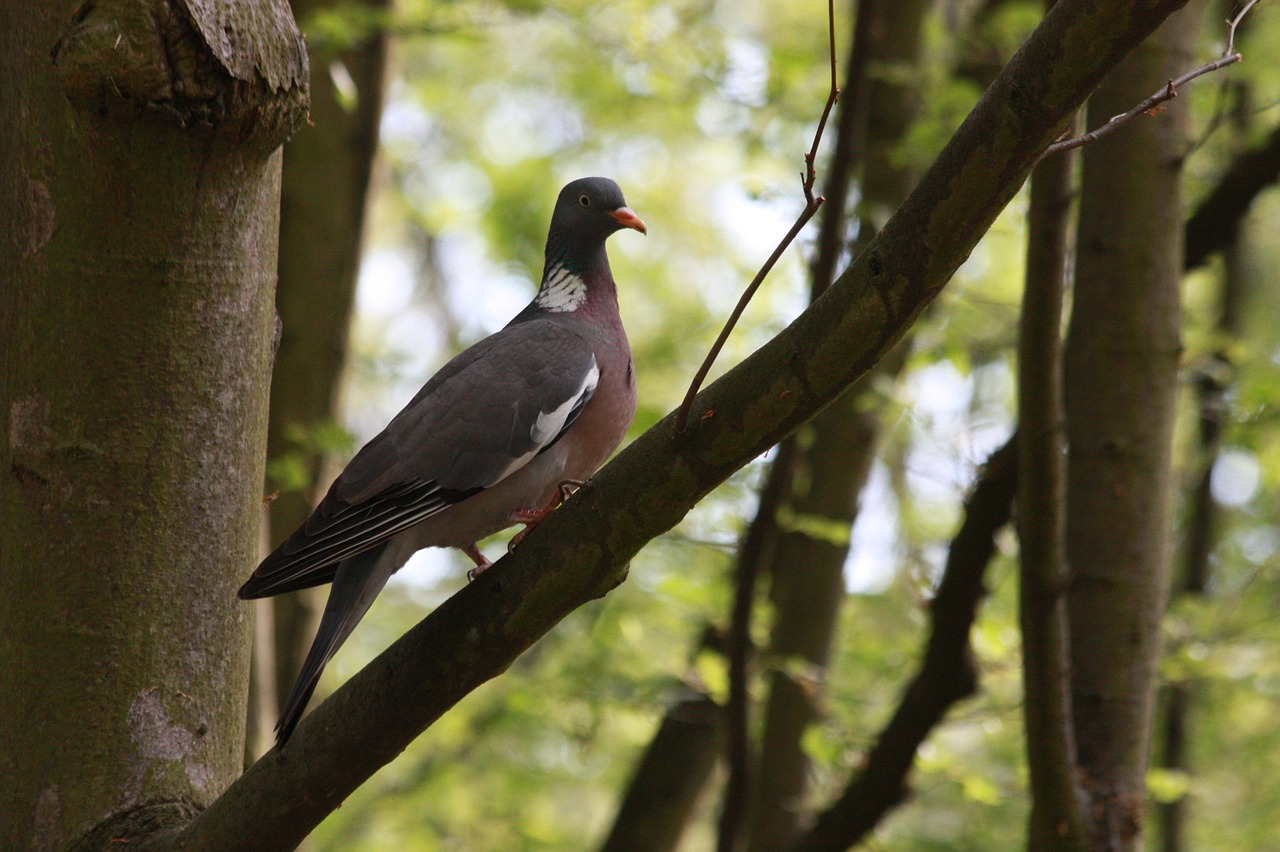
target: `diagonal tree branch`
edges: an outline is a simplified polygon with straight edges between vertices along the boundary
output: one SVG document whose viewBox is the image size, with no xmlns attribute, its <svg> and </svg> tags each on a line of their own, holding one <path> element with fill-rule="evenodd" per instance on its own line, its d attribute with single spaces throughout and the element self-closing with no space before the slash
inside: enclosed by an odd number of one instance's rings
<svg viewBox="0 0 1280 852">
<path fill-rule="evenodd" d="M 1047 157 L 1092 143 L 1104 137 L 1141 115 L 1154 116 L 1164 111 L 1166 103 L 1177 97 L 1179 89 L 1199 77 L 1241 61 L 1243 57 L 1234 51 L 1235 36 L 1238 26 L 1251 9 L 1257 4 L 1259 0 L 1248 0 L 1238 13 L 1226 22 L 1228 38 L 1226 49 L 1223 56 L 1168 81 L 1164 87 L 1125 112 L 1111 117 L 1107 122 L 1087 133 L 1051 144 L 1045 151 L 1042 157 Z"/>
<path fill-rule="evenodd" d="M 1239 155 L 1221 177 L 1215 187 L 1201 202 L 1186 224 L 1185 269 L 1189 271 L 1205 263 L 1209 256 L 1228 247 L 1235 241 L 1241 221 L 1259 194 L 1280 179 L 1280 127 L 1276 127 L 1264 143 Z"/>
<path fill-rule="evenodd" d="M 1017 434 L 990 456 L 965 504 L 966 518 L 952 542 L 943 576 L 931 608 L 932 629 L 920 668 L 908 686 L 897 709 L 860 770 L 837 802 L 820 816 L 810 833 L 796 847 L 802 850 L 844 849 L 856 844 L 892 809 L 904 800 L 908 792 L 906 780 L 919 747 L 953 704 L 974 692 L 977 676 L 971 656 L 969 633 L 984 593 L 983 576 L 996 550 L 994 536 L 1010 519 L 1017 483 Z"/>
<path fill-rule="evenodd" d="M 604 594 L 625 578 L 627 562 L 652 538 L 676 525 L 695 504 L 736 470 L 799 427 L 859 378 L 898 340 L 939 292 L 1020 187 L 1037 158 L 1111 67 L 1186 0 L 1061 0 L 991 86 L 902 207 L 850 268 L 788 328 L 696 397 L 688 432 L 676 438 L 671 414 L 628 447 L 567 505 L 543 522 L 515 553 L 438 608 L 303 720 L 285 752 L 271 751 L 176 837 L 156 838 L 168 848 L 224 850 L 231 841 L 249 848 L 274 848 L 297 843 L 356 788 L 471 690 L 503 672 L 512 661 L 573 609 Z"/>
</svg>

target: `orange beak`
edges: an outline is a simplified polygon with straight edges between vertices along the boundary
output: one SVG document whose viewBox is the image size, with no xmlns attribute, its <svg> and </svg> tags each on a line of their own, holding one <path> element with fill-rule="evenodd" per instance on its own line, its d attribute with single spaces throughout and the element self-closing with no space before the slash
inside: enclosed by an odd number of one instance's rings
<svg viewBox="0 0 1280 852">
<path fill-rule="evenodd" d="M 636 230 L 643 234 L 647 235 L 647 229 L 645 224 L 629 207 L 622 207 L 613 211 L 609 214 L 614 218 L 624 227 Z"/>
</svg>

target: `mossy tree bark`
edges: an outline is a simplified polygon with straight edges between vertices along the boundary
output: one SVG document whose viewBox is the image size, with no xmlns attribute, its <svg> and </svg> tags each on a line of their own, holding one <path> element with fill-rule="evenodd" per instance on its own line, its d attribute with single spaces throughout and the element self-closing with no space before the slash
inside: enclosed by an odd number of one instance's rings
<svg viewBox="0 0 1280 852">
<path fill-rule="evenodd" d="M 63 2 L 5 4 L 0 29 L 6 96 L 0 103 L 0 204 L 12 226 L 0 244 L 0 621 L 0 799 L 0 848 L 98 848 L 169 820 L 183 820 L 216 797 L 240 773 L 249 636 L 247 609 L 235 599 L 236 584 L 256 554 L 271 353 L 281 142 L 306 117 L 306 48 L 283 1 L 242 3 L 183 0 Z"/>
<path fill-rule="evenodd" d="M 1180 194 L 1182 162 L 1188 150 L 1186 104 L 1176 100 L 1158 121 L 1141 121 L 1085 149 L 1075 296 L 1065 358 L 1065 399 L 1069 448 L 1066 548 L 1071 577 L 1068 595 L 1072 704 L 1080 777 L 1090 801 L 1086 813 L 1092 849 L 1140 849 L 1153 698 L 1167 588 L 1172 496 L 1171 450 L 1180 357 L 1179 287 L 1183 265 L 1184 216 Z M 1203 5 L 1196 3 L 1174 16 L 1115 69 L 1089 102 L 1089 126 L 1096 126 L 1148 96 L 1189 65 Z"/>
</svg>

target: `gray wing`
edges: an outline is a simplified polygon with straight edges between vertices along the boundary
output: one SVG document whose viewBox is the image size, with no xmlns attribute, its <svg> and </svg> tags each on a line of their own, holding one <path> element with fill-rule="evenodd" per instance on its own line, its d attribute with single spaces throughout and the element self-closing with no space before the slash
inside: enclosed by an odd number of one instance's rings
<svg viewBox="0 0 1280 852">
<path fill-rule="evenodd" d="M 307 521 L 261 563 L 239 592 L 242 598 L 267 596 L 331 581 L 338 561 L 364 551 L 511 475 L 558 441 L 571 426 L 594 392 L 600 372 L 592 349 L 582 337 L 551 320 L 539 319 L 511 325 L 468 349 L 444 366 L 393 420 L 353 458 Z"/>
</svg>

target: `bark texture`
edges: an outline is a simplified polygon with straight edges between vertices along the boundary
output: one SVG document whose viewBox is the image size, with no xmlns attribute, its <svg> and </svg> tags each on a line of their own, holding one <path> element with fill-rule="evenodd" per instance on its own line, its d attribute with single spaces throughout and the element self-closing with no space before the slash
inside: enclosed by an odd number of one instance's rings
<svg viewBox="0 0 1280 852">
<path fill-rule="evenodd" d="M 1065 393 L 1069 442 L 1067 554 L 1071 570 L 1069 605 L 1072 700 L 1079 769 L 1090 805 L 1086 814 L 1092 849 L 1140 849 L 1153 698 L 1168 580 L 1172 501 L 1171 447 L 1181 350 L 1179 288 L 1183 263 L 1182 161 L 1188 149 L 1186 104 L 1177 100 L 1156 120 L 1141 121 L 1085 149 L 1075 296 L 1065 361 Z M 1090 127 L 1099 124 L 1152 93 L 1189 65 L 1202 5 L 1195 4 L 1172 18 L 1119 65 L 1089 102 Z"/>
<path fill-rule="evenodd" d="M 250 619 L 235 598 L 236 583 L 256 554 L 273 319 L 280 143 L 306 116 L 305 48 L 284 2 L 69 2 L 5 4 L 0 29 L 6 96 L 0 103 L 0 204 L 14 226 L 0 243 L 0 542 L 0 797 L 0 849 L 97 848 L 206 805 L 240 774 Z"/>
</svg>

